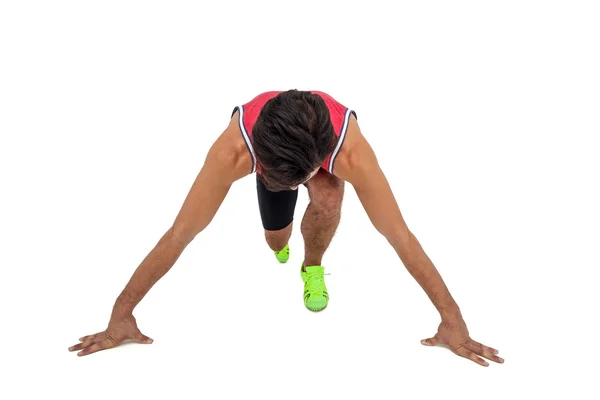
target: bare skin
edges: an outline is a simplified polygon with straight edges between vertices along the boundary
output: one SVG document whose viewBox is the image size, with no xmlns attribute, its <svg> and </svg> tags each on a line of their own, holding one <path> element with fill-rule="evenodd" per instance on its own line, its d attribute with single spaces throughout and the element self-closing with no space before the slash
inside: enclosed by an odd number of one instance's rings
<svg viewBox="0 0 600 400">
<path fill-rule="evenodd" d="M 498 351 L 472 340 L 460 311 L 439 273 L 415 237 L 406 225 L 386 178 L 379 166 L 375 154 L 361 132 L 353 115 L 350 120 L 345 142 L 336 160 L 334 171 L 335 177 L 330 175 L 321 177 L 321 171 L 307 183 L 311 200 L 304 217 L 301 228 L 305 242 L 305 265 L 320 265 L 324 253 L 332 238 L 339 221 L 339 214 L 343 193 L 343 180 L 352 184 L 363 206 L 375 228 L 388 240 L 409 272 L 424 290 L 440 314 L 441 321 L 435 336 L 421 341 L 422 345 L 433 346 L 438 345 L 447 347 L 456 354 L 469 359 L 483 366 L 489 365 L 482 357 L 500 363 L 505 360 L 497 356 Z M 211 148 L 204 165 L 188 194 L 180 211 L 173 224 L 136 270 L 116 302 L 106 331 L 80 338 L 80 343 L 68 349 L 81 356 L 115 347 L 126 341 L 135 341 L 141 343 L 153 343 L 151 339 L 141 333 L 132 314 L 135 307 L 155 283 L 170 270 L 188 244 L 209 224 L 233 183 L 251 172 L 252 162 L 238 126 L 236 113 L 227 128 Z M 265 234 L 270 246 L 277 244 L 275 251 L 279 250 L 288 242 L 292 224 L 273 235 Z"/>
<path fill-rule="evenodd" d="M 192 186 L 173 224 L 162 237 L 158 243 L 140 264 L 124 289 L 115 302 L 108 326 L 104 331 L 81 338 L 81 343 L 70 347 L 68 351 L 78 351 L 77 356 L 84 356 L 102 350 L 113 348 L 126 341 L 136 341 L 144 343 L 152 343 L 139 330 L 133 317 L 133 310 L 157 281 L 169 271 L 187 246 L 212 220 L 233 182 L 251 173 L 252 162 L 241 136 L 237 123 L 237 112 L 225 130 L 209 150 L 205 163 Z"/>
<path fill-rule="evenodd" d="M 435 336 L 421 341 L 423 345 L 433 346 L 440 345 L 448 348 L 456 354 L 469 359 L 483 366 L 490 365 L 482 357 L 503 364 L 503 359 L 497 356 L 498 351 L 477 342 L 470 338 L 469 333 L 458 306 L 452 297 L 441 276 L 422 248 L 416 237 L 410 231 L 404 220 L 388 182 L 377 161 L 376 155 L 362 134 L 355 118 L 351 117 L 345 143 L 337 159 L 334 173 L 344 180 L 352 184 L 363 206 L 375 228 L 388 240 L 409 272 L 426 293 L 440 314 L 442 321 Z"/>
<path fill-rule="evenodd" d="M 317 170 L 306 183 L 309 192 L 310 202 L 304 214 L 301 225 L 301 230 L 305 245 L 305 256 L 303 266 L 321 265 L 323 256 L 330 243 L 339 224 L 344 190 L 344 182 L 340 179 L 324 170 Z M 265 230 L 265 237 L 270 248 L 274 251 L 279 251 L 288 243 L 291 235 L 293 222 L 285 228 L 275 231 Z"/>
<path fill-rule="evenodd" d="M 301 231 L 304 240 L 305 248 L 304 266 L 308 266 L 321 265 L 323 256 L 330 243 L 339 224 L 344 190 L 344 183 L 341 179 L 330 174 L 324 170 L 320 170 L 318 174 L 307 183 L 310 201 L 303 218 L 301 226 Z"/>
<path fill-rule="evenodd" d="M 270 248 L 274 251 L 281 251 L 289 241 L 292 231 L 293 225 L 292 221 L 288 226 L 282 229 L 278 230 L 265 230 L 265 238 Z"/>
</svg>

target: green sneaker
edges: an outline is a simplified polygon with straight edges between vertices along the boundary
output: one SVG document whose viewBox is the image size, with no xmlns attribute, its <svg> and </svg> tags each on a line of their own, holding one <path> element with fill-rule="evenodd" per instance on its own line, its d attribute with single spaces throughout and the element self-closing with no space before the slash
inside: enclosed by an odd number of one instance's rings
<svg viewBox="0 0 600 400">
<path fill-rule="evenodd" d="M 323 310 L 327 306 L 329 297 L 324 280 L 324 267 L 320 266 L 308 266 L 301 269 L 301 276 L 304 282 L 304 301 L 305 305 L 309 310 L 317 312 Z"/>
<path fill-rule="evenodd" d="M 287 243 L 283 249 L 279 251 L 275 251 L 274 253 L 277 259 L 280 263 L 286 263 L 289 259 L 289 253 L 290 251 L 289 247 L 289 243 L 288 245 Z"/>
</svg>

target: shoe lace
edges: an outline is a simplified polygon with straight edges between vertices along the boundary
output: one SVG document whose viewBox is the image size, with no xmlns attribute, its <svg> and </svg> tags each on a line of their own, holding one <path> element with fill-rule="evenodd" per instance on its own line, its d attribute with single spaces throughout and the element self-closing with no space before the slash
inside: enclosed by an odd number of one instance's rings
<svg viewBox="0 0 600 400">
<path fill-rule="evenodd" d="M 309 273 L 308 274 L 306 285 L 307 289 L 311 292 L 318 292 L 323 291 L 324 283 L 324 275 L 330 275 L 330 273 L 325 273 L 322 269 L 321 271 L 317 271 Z"/>
</svg>

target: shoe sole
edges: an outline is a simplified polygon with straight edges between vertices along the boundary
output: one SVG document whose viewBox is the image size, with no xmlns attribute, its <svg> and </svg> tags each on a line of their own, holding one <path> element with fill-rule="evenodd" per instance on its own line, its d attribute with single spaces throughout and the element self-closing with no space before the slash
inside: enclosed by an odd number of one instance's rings
<svg viewBox="0 0 600 400">
<path fill-rule="evenodd" d="M 317 313 L 323 311 L 327 308 L 327 304 L 324 308 L 317 310 L 315 310 L 305 306 L 306 309 L 312 312 Z"/>
</svg>

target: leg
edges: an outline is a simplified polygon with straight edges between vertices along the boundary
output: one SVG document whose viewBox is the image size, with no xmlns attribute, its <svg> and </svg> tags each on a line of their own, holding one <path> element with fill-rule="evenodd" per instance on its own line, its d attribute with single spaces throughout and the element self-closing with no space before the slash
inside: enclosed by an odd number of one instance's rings
<svg viewBox="0 0 600 400">
<path fill-rule="evenodd" d="M 310 198 L 310 202 L 304 215 L 301 226 L 301 230 L 305 244 L 305 251 L 304 266 L 320 266 L 322 262 L 322 258 L 332 239 L 339 223 L 341 214 L 341 207 L 344 190 L 344 181 L 330 174 L 321 169 L 318 174 L 307 183 Z"/>
<path fill-rule="evenodd" d="M 304 304 L 310 311 L 321 311 L 327 307 L 329 296 L 324 280 L 324 269 L 321 265 L 323 255 L 331 241 L 339 223 L 344 189 L 343 181 L 322 170 L 307 183 L 310 198 L 310 202 L 302 221 L 301 229 L 305 244 L 305 257 L 301 272 L 301 276 L 304 282 Z"/>
<path fill-rule="evenodd" d="M 288 252 L 287 247 L 292 231 L 294 212 L 298 194 L 296 190 L 292 190 L 276 192 L 272 192 L 267 189 L 257 176 L 257 190 L 259 207 L 262 221 L 265 232 L 265 238 L 270 248 L 276 253 L 285 250 Z M 281 257 L 276 254 L 278 259 L 282 262 L 287 261 L 287 255 Z"/>
<path fill-rule="evenodd" d="M 283 249 L 289 242 L 291 235 L 293 222 L 290 222 L 289 225 L 282 229 L 278 230 L 265 230 L 265 238 L 269 246 L 273 251 L 277 252 Z"/>
</svg>

